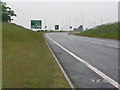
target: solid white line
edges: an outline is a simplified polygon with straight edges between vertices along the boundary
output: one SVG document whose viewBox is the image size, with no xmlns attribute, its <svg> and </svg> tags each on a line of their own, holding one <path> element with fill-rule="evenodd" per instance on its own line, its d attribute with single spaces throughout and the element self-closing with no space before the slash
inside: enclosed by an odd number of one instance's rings
<svg viewBox="0 0 120 90">
<path fill-rule="evenodd" d="M 53 51 L 50 47 L 48 43 L 47 44 L 47 40 L 46 43 L 48 47 L 52 53 L 54 57 L 57 62 L 57 63 L 64 75 L 64 76 L 68 82 L 71 88 L 74 90 L 74 88 L 75 88 L 67 74 L 58 60 L 55 55 Z"/>
<path fill-rule="evenodd" d="M 79 61 L 86 65 L 86 66 L 92 70 L 100 76 L 106 80 L 110 83 L 117 88 L 119 88 L 120 84 L 119 86 L 119 83 L 112 79 L 108 76 L 93 66 L 87 62 L 76 55 L 65 48 L 61 45 L 56 42 L 52 39 L 46 34 L 47 39 L 48 38 L 61 48 L 75 58 Z"/>
</svg>

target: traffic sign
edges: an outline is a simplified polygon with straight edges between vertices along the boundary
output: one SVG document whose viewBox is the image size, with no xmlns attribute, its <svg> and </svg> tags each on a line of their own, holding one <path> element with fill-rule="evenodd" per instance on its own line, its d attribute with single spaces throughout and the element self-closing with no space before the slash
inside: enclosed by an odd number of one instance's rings
<svg viewBox="0 0 120 90">
<path fill-rule="evenodd" d="M 71 29 L 72 29 L 72 26 L 68 27 Z"/>
<path fill-rule="evenodd" d="M 55 30 L 59 30 L 59 25 L 55 25 Z"/>
<path fill-rule="evenodd" d="M 42 29 L 42 20 L 31 20 L 31 28 L 34 29 Z"/>
</svg>

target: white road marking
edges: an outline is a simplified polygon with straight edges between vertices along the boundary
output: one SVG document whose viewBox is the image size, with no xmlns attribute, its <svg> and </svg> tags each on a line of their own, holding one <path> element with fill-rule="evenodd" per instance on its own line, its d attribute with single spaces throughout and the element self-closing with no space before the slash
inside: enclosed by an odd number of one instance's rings
<svg viewBox="0 0 120 90">
<path fill-rule="evenodd" d="M 112 45 L 107 45 L 107 46 L 116 48 L 120 48 L 120 47 Z"/>
<path fill-rule="evenodd" d="M 102 45 L 110 47 L 119 48 L 120 48 L 119 46 L 111 45 L 105 45 L 105 44 L 93 41 L 91 43 L 91 40 L 87 41 L 89 40 L 82 39 L 82 41 L 94 44 L 98 45 Z M 96 40 L 93 38 L 85 37 L 81 37 L 84 38 L 93 39 Z M 100 40 L 103 42 L 105 42 L 105 40 Z M 78 40 L 79 40 L 79 39 L 78 38 Z"/>
<path fill-rule="evenodd" d="M 61 45 L 56 42 L 52 39 L 46 34 L 47 39 L 48 38 L 61 48 L 75 58 L 79 61 L 83 63 L 85 65 L 96 73 L 100 76 L 106 80 L 110 83 L 117 88 L 120 88 L 120 87 L 119 83 L 112 79 L 108 76 L 93 66 L 87 62 L 76 55 L 65 48 Z"/>
<path fill-rule="evenodd" d="M 90 43 L 97 44 L 101 45 L 101 43 L 93 42 Z"/>
<path fill-rule="evenodd" d="M 104 42 L 106 40 L 100 40 Z"/>
<path fill-rule="evenodd" d="M 106 45 L 101 43 L 95 42 L 91 42 L 89 43 L 100 45 L 108 46 L 109 47 L 120 48 L 120 47 L 112 45 Z M 85 42 L 87 42 L 86 40 Z"/>
<path fill-rule="evenodd" d="M 52 50 L 46 40 L 46 43 L 48 47 L 52 53 L 57 63 L 64 75 L 69 84 L 72 89 L 73 90 L 75 89 L 73 88 L 75 88 L 67 74 L 58 60 Z"/>
</svg>

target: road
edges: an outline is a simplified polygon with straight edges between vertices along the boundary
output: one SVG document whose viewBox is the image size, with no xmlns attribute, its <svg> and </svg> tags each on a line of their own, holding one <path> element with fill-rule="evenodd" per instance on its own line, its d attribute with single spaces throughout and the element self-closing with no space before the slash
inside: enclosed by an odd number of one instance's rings
<svg viewBox="0 0 120 90">
<path fill-rule="evenodd" d="M 74 85 L 79 88 L 116 88 L 116 85 L 118 85 L 118 49 L 119 49 L 118 45 L 118 41 L 116 40 L 105 39 L 93 38 L 78 36 L 77 36 L 67 33 L 61 32 L 63 33 L 47 33 L 45 36 L 46 41 L 47 41 L 50 46 L 61 64 L 67 73 Z"/>
</svg>

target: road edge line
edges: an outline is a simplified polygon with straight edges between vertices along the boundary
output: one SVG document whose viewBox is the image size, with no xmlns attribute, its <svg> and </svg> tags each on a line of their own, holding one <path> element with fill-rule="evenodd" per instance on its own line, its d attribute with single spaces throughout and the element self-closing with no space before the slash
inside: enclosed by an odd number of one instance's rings
<svg viewBox="0 0 120 90">
<path fill-rule="evenodd" d="M 68 82 L 70 86 L 72 89 L 73 90 L 74 90 L 75 87 L 74 86 L 70 79 L 65 71 L 57 58 L 54 53 L 47 41 L 45 40 L 46 43 L 48 47 L 56 61 L 61 70 L 62 71 L 65 78 Z"/>
</svg>

